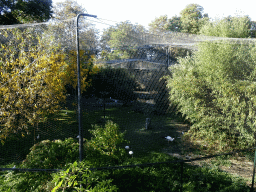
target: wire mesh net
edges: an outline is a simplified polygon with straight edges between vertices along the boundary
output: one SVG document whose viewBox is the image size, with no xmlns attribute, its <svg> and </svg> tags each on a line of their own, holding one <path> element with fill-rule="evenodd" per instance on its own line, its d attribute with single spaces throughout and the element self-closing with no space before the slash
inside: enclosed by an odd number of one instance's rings
<svg viewBox="0 0 256 192">
<path fill-rule="evenodd" d="M 183 149 L 180 145 L 183 132 L 188 130 L 187 125 L 173 125 L 170 116 L 175 114 L 176 107 L 169 102 L 169 95 L 164 77 L 170 74 L 169 67 L 177 63 L 177 57 L 193 53 L 197 48 L 198 42 L 211 41 L 220 41 L 227 40 L 232 43 L 254 43 L 253 39 L 242 39 L 210 37 L 173 32 L 158 34 L 151 34 L 141 27 L 127 23 L 122 23 L 115 26 L 110 26 L 108 31 L 101 33 L 97 28 L 98 20 L 88 20 L 80 19 L 79 24 L 80 42 L 82 98 L 81 103 L 83 114 L 82 123 L 86 139 L 90 139 L 91 135 L 89 131 L 95 125 L 104 125 L 106 121 L 110 120 L 119 125 L 121 132 L 126 132 L 125 139 L 131 142 L 122 144 L 132 146 L 133 155 L 139 157 L 154 151 L 159 151 L 159 145 L 162 152 L 176 156 L 182 153 Z M 76 18 L 63 21 L 53 21 L 46 23 L 26 25 L 0 26 L 0 74 L 0 100 L 1 130 L 0 163 L 4 165 L 13 162 L 20 162 L 25 160 L 32 146 L 46 139 L 48 143 L 54 143 L 67 138 L 72 138 L 78 143 L 77 89 L 76 46 Z M 169 135 L 176 139 L 175 147 L 165 138 Z M 45 168 L 39 165 L 33 168 Z M 56 168 L 54 164 L 51 168 Z"/>
</svg>

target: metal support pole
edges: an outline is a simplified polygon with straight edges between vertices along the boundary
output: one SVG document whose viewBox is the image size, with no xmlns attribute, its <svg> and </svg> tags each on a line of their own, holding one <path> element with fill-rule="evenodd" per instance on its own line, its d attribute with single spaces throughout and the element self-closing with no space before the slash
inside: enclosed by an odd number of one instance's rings
<svg viewBox="0 0 256 192">
<path fill-rule="evenodd" d="M 96 18 L 98 16 L 86 14 L 78 14 L 77 16 L 76 25 L 77 29 L 76 30 L 76 36 L 77 54 L 77 77 L 78 85 L 77 83 L 78 91 L 78 96 L 77 94 L 78 100 L 78 117 L 79 135 L 79 160 L 82 161 L 83 159 L 83 140 L 82 123 L 82 119 L 81 102 L 81 85 L 80 68 L 80 56 L 79 51 L 80 53 L 79 46 L 79 23 L 78 25 L 79 17 L 82 16 L 92 17 Z"/>
</svg>

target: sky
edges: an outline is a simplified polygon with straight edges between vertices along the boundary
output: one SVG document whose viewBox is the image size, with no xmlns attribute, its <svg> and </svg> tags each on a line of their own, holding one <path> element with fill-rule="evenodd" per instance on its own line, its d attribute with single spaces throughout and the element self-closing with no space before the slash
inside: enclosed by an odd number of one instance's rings
<svg viewBox="0 0 256 192">
<path fill-rule="evenodd" d="M 147 28 L 149 23 L 150 23 L 156 18 L 163 15 L 167 15 L 169 19 L 170 18 L 175 15 L 179 16 L 179 13 L 189 4 L 195 3 L 201 5 L 204 9 L 204 13 L 208 13 L 209 17 L 213 19 L 225 17 L 230 15 L 234 16 L 238 14 L 241 15 L 247 15 L 254 21 L 256 21 L 256 14 L 255 7 L 256 3 L 252 0 L 244 0 L 240 1 L 221 0 L 214 0 L 210 1 L 206 0 L 159 0 L 152 1 L 146 0 L 131 0 L 127 1 L 115 0 L 75 0 L 86 9 L 88 14 L 97 15 L 97 17 L 100 21 L 109 24 L 105 25 L 95 24 L 102 28 L 107 28 L 111 25 L 115 25 L 116 22 L 126 21 L 128 20 L 134 24 L 140 24 Z M 65 0 L 53 0 L 53 3 L 64 1 Z"/>
</svg>

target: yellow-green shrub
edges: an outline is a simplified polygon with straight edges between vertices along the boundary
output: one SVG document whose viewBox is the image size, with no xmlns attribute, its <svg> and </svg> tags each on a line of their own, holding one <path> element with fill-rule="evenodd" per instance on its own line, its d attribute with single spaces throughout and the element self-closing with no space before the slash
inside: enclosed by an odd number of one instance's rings
<svg viewBox="0 0 256 192">
<path fill-rule="evenodd" d="M 75 51 L 68 51 L 64 52 L 56 43 L 54 45 L 52 38 L 45 38 L 34 30 L 28 29 L 8 29 L 1 33 L 8 40 L 0 45 L 0 114 L 2 127 L 0 127 L 0 139 L 3 144 L 7 136 L 13 133 L 17 136 L 23 137 L 31 132 L 32 126 L 42 118 L 57 111 L 60 107 L 60 102 L 65 102 L 66 96 L 66 92 L 65 85 L 70 83 L 73 87 L 77 87 L 76 62 L 76 56 Z M 90 84 L 89 76 L 97 72 L 97 68 L 93 67 L 92 58 L 87 56 L 81 50 L 81 76 L 82 78 L 81 85 L 83 92 Z"/>
</svg>

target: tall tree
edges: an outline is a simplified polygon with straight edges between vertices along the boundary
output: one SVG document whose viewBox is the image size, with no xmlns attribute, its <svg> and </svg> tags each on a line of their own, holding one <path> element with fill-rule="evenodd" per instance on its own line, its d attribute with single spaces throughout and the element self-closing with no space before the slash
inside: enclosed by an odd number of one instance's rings
<svg viewBox="0 0 256 192">
<path fill-rule="evenodd" d="M 209 20 L 208 15 L 209 14 L 203 14 L 203 7 L 197 4 L 190 4 L 188 5 L 187 5 L 185 9 L 184 9 L 180 12 L 181 18 L 181 20 L 182 32 L 196 34 L 199 32 L 201 27 Z"/>
<path fill-rule="evenodd" d="M 182 30 L 181 17 L 174 15 L 176 16 L 174 16 L 170 19 L 168 21 L 168 30 L 177 32 L 181 32 Z"/>
<path fill-rule="evenodd" d="M 65 0 L 67 1 L 56 3 L 53 7 L 53 21 L 57 21 L 55 22 L 71 19 L 75 17 L 79 14 L 81 13 L 85 13 L 86 11 L 84 8 L 75 1 L 69 0 Z M 85 49 L 96 50 L 98 43 L 97 30 L 94 29 L 90 23 L 85 21 L 84 19 L 80 18 L 79 22 L 80 32 L 80 46 Z M 67 44 L 67 43 L 66 39 L 70 39 L 69 44 L 70 42 L 70 47 L 74 46 L 76 41 L 75 37 L 76 27 L 76 23 L 73 21 L 65 22 L 59 22 L 59 26 L 58 24 L 59 29 L 57 30 L 58 34 L 53 34 L 63 41 L 65 41 L 63 43 Z"/>
<path fill-rule="evenodd" d="M 22 23 L 41 22 L 46 21 L 50 19 L 52 15 L 52 0 L 1 0 L 0 5 L 0 24 L 3 25 L 17 24 Z"/>
<path fill-rule="evenodd" d="M 111 27 L 104 31 L 104 32 L 101 39 L 102 57 L 103 58 L 108 60 L 117 59 L 123 59 L 130 58 L 134 56 L 136 51 L 136 47 L 143 41 L 141 36 L 141 32 L 145 31 L 144 27 L 140 25 L 134 25 L 126 21 L 127 22 L 122 22 L 113 27 Z"/>
<path fill-rule="evenodd" d="M 78 14 L 86 12 L 85 11 L 85 9 L 75 1 L 69 0 L 65 0 L 67 1 L 61 2 L 56 3 L 53 7 L 53 15 L 54 19 L 61 20 L 69 19 L 77 16 Z"/>
<path fill-rule="evenodd" d="M 155 20 L 150 23 L 149 24 L 149 31 L 153 33 L 164 32 L 171 30 L 170 31 L 180 32 L 182 30 L 181 21 L 180 17 L 176 16 L 176 15 L 174 16 L 170 19 L 168 19 L 167 15 L 164 15 L 157 18 L 155 18 Z"/>
<path fill-rule="evenodd" d="M 155 20 L 150 23 L 149 24 L 149 31 L 153 33 L 163 32 L 168 30 L 169 26 L 168 19 L 167 15 L 162 15 L 164 16 L 161 16 L 157 18 L 155 18 Z"/>
<path fill-rule="evenodd" d="M 212 21 L 214 22 L 209 22 L 202 27 L 200 31 L 200 34 L 211 36 L 225 37 L 240 38 L 246 38 L 251 36 L 251 28 L 253 28 L 252 23 L 253 25 L 253 23 L 248 16 L 240 17 L 233 17 L 229 16 L 220 20 Z"/>
</svg>

